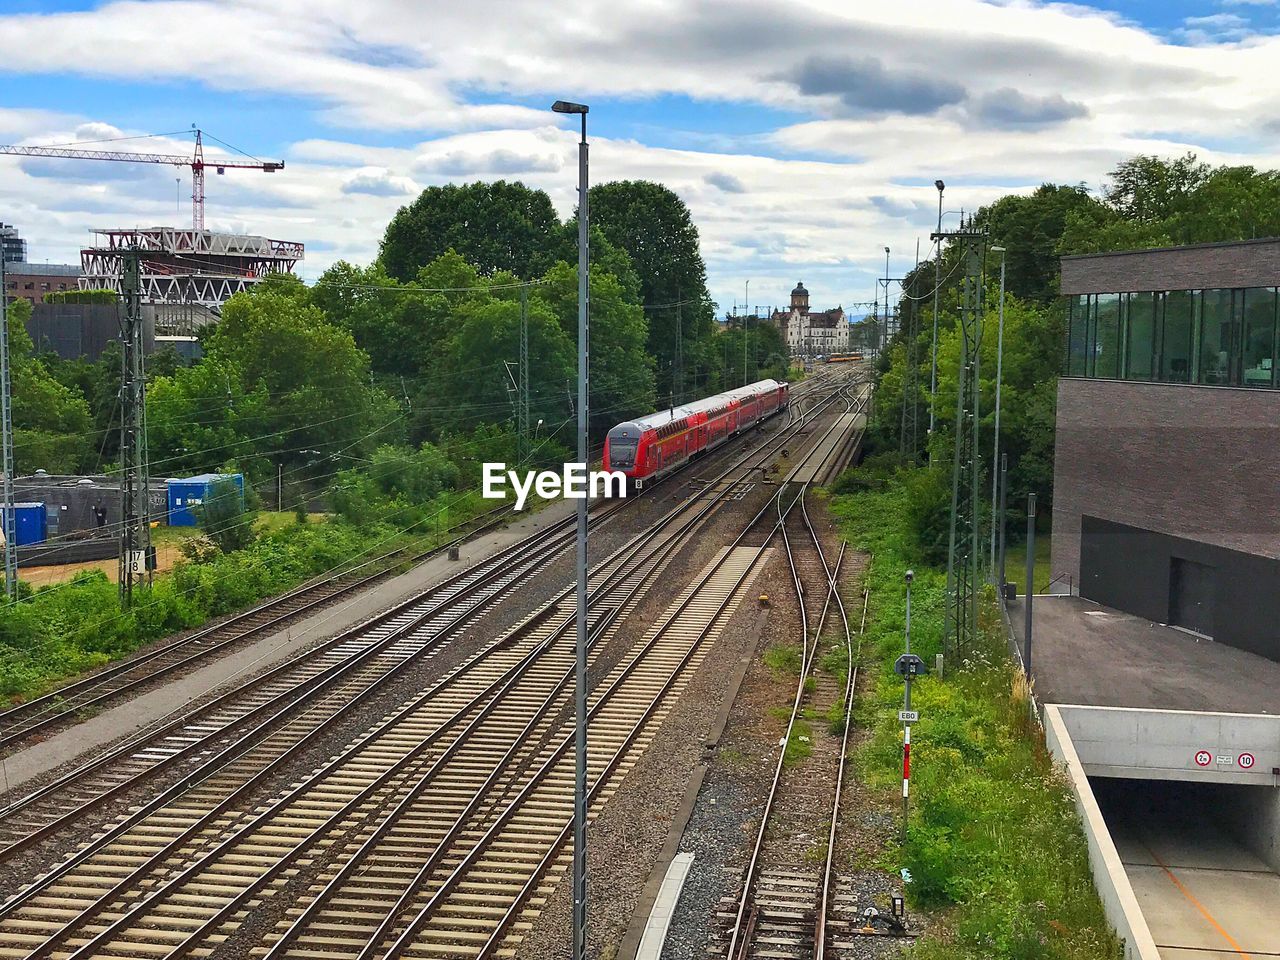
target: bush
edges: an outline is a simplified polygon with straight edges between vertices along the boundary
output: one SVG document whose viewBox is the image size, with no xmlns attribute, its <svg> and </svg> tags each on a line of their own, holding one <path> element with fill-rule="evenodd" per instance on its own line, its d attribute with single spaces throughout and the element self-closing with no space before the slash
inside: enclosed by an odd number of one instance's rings
<svg viewBox="0 0 1280 960">
<path fill-rule="evenodd" d="M 55 304 L 115 304 L 120 300 L 116 291 L 108 289 L 91 289 L 89 290 L 73 290 L 49 292 L 43 295 L 43 302 Z"/>
<path fill-rule="evenodd" d="M 227 478 L 214 481 L 209 486 L 203 501 L 191 508 L 206 538 L 210 539 L 224 554 L 247 548 L 256 538 L 256 513 L 246 509 L 245 500 L 241 487 L 235 480 Z"/>
</svg>

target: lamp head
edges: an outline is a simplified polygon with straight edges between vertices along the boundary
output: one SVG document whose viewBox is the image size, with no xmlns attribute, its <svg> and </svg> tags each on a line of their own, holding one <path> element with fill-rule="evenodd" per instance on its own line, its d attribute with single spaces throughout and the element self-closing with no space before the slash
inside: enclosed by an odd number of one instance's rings
<svg viewBox="0 0 1280 960">
<path fill-rule="evenodd" d="M 586 114 L 590 111 L 588 105 L 560 100 L 556 100 L 552 106 L 552 111 L 563 114 Z"/>
<path fill-rule="evenodd" d="M 991 247 L 990 250 L 993 252 L 1006 253 L 1006 247 L 996 245 Z"/>
<path fill-rule="evenodd" d="M 943 180 L 939 179 L 935 181 L 935 186 L 940 193 L 944 190 L 945 184 Z"/>
</svg>

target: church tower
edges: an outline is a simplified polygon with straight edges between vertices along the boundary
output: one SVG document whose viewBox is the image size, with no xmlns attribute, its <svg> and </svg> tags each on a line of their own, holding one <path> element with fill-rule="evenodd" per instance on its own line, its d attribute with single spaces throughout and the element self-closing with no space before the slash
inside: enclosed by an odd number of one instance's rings
<svg viewBox="0 0 1280 960">
<path fill-rule="evenodd" d="M 809 313 L 809 293 L 802 282 L 798 282 L 796 286 L 791 293 L 791 305 L 792 311 L 798 312 L 803 315 Z"/>
</svg>

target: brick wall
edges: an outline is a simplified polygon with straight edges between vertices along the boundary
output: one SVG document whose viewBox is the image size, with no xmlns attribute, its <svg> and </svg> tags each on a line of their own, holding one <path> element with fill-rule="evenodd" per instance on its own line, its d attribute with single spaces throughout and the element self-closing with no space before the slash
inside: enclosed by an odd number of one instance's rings
<svg viewBox="0 0 1280 960">
<path fill-rule="evenodd" d="M 1063 295 L 1266 286 L 1280 286 L 1280 238 L 1236 243 L 1215 244 L 1093 255 L 1070 256 L 1061 258 L 1061 291 Z"/>
<path fill-rule="evenodd" d="M 1280 391 L 1062 378 L 1059 383 L 1055 459 L 1052 561 L 1053 574 L 1079 580 L 1080 519 L 1083 514 L 1267 557 L 1280 558 Z"/>
</svg>

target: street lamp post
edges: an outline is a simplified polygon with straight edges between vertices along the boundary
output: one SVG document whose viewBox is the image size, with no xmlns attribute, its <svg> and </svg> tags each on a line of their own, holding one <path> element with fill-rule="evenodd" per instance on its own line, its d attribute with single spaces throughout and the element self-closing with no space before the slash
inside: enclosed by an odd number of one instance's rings
<svg viewBox="0 0 1280 960">
<path fill-rule="evenodd" d="M 587 723 L 587 567 L 588 501 L 585 496 L 578 501 L 577 520 L 577 627 L 575 673 L 576 721 L 575 734 L 575 779 L 573 825 L 572 912 L 572 960 L 586 960 L 586 933 Z M 577 409 L 578 459 L 585 471 L 589 468 L 588 435 L 589 369 L 589 237 L 587 105 L 557 100 L 552 106 L 553 112 L 579 115 L 581 119 L 578 173 L 578 401 Z"/>
<path fill-rule="evenodd" d="M 890 267 L 889 269 L 890 259 L 890 247 L 887 246 L 883 248 L 886 255 L 885 290 L 885 313 L 886 333 L 888 332 L 890 315 L 889 299 Z"/>
<path fill-rule="evenodd" d="M 939 236 L 935 258 L 935 288 L 933 296 L 933 320 L 931 364 L 929 434 L 931 440 L 935 427 L 935 406 L 937 382 L 937 352 L 941 274 L 942 242 L 941 238 L 943 195 L 945 187 L 944 181 L 940 179 L 934 182 L 938 192 L 938 213 L 937 232 Z"/>
<path fill-rule="evenodd" d="M 1006 247 L 994 246 L 990 249 L 1001 254 L 997 356 L 997 368 L 994 415 L 994 431 L 992 466 L 992 523 L 990 543 L 990 558 L 992 577 L 996 575 L 996 533 L 997 499 L 999 476 L 996 466 L 999 462 L 1002 367 L 1003 334 L 1005 303 Z"/>
</svg>

